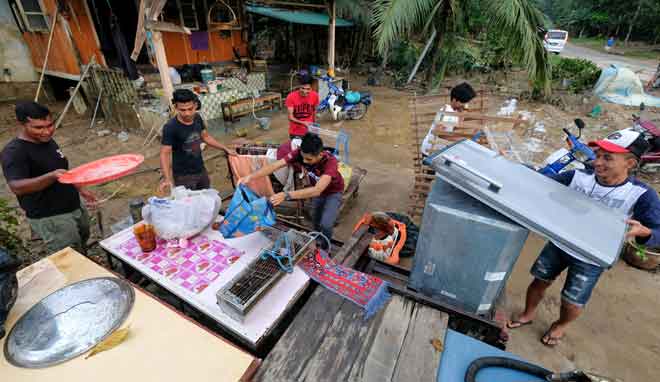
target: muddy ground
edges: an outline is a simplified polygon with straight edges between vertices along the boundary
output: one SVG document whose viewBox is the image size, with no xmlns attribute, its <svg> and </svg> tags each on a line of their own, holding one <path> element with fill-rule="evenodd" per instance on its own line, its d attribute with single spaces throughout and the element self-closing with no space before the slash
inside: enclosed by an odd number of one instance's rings
<svg viewBox="0 0 660 382">
<path fill-rule="evenodd" d="M 660 372 L 660 312 L 657 307 L 660 275 L 636 270 L 621 262 L 603 276 L 585 313 L 568 333 L 564 342 L 554 349 L 545 348 L 538 340 L 558 314 L 560 282 L 554 286 L 542 305 L 534 325 L 512 332 L 509 350 L 523 357 L 551 368 L 564 370 L 576 367 L 596 370 L 603 374 L 621 378 L 626 381 L 652 381 Z M 341 219 L 335 237 L 343 241 L 349 237 L 354 224 L 364 212 L 380 210 L 407 212 L 413 181 L 412 154 L 410 132 L 409 93 L 384 87 L 372 87 L 374 102 L 364 120 L 345 122 L 341 126 L 351 134 L 350 147 L 351 164 L 367 169 L 368 173 L 360 188 L 359 197 Z M 147 158 L 140 173 L 103 186 L 90 188 L 104 201 L 101 206 L 105 236 L 111 234 L 111 226 L 127 216 L 129 199 L 153 195 L 158 184 L 159 173 L 147 170 L 157 168 L 159 145 L 155 142 L 148 146 L 143 145 L 146 132 L 139 129 L 129 130 L 129 140 L 123 143 L 117 138 L 118 128 L 105 123 L 89 130 L 89 116 L 72 113 L 57 132 L 55 138 L 73 166 L 106 156 L 121 153 L 141 153 Z M 603 105 L 606 113 L 597 119 L 583 117 L 597 102 L 587 96 L 565 96 L 565 104 L 560 108 L 546 104 L 519 101 L 518 110 L 532 112 L 532 121 L 514 132 L 523 141 L 533 136 L 544 142 L 539 153 L 524 153 L 534 161 L 539 162 L 550 152 L 564 145 L 561 128 L 571 126 L 573 119 L 580 116 L 587 122 L 586 138 L 595 138 L 611 131 L 629 126 L 629 116 L 635 110 L 614 105 Z M 515 268 L 508 284 L 506 304 L 508 310 L 515 311 L 521 308 L 525 289 L 530 280 L 528 270 L 543 243 L 541 239 L 532 237 Z M 271 132 L 257 131 L 249 119 L 239 122 L 250 127 L 248 139 L 265 142 L 281 142 L 287 135 L 287 122 L 284 112 L 272 113 Z M 206 162 L 214 186 L 222 193 L 231 192 L 225 158 L 220 157 Z M 0 103 L 0 146 L 14 136 L 13 105 Z M 211 133 L 224 143 L 236 138 L 222 126 L 212 123 Z M 28 241 L 33 252 L 25 262 L 31 262 L 45 254 L 39 241 Z M 490 97 L 488 105 L 489 114 L 496 114 L 504 98 Z M 0 195 L 16 203 L 1 179 Z M 538 121 L 544 122 L 545 134 L 532 130 Z M 103 129 L 112 129 L 114 134 L 102 137 L 96 133 Z M 364 80 L 353 80 L 353 87 L 365 89 Z M 30 240 L 28 227 L 22 224 L 22 235 Z M 500 81 L 509 91 L 512 87 L 510 75 L 506 83 Z M 657 187 L 660 183 L 653 176 L 649 180 Z M 323 127 L 336 128 L 332 123 L 325 121 Z M 97 226 L 93 240 L 101 237 Z M 57 104 L 51 107 L 57 111 L 63 105 Z M 216 152 L 208 151 L 205 155 L 211 157 Z M 656 113 L 649 113 L 649 117 L 656 118 Z M 523 84 L 525 78 L 516 78 Z"/>
</svg>

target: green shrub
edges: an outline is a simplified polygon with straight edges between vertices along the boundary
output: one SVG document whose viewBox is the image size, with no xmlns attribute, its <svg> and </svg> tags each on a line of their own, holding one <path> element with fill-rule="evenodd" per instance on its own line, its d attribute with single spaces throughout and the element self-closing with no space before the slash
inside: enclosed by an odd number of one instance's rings
<svg viewBox="0 0 660 382">
<path fill-rule="evenodd" d="M 578 93 L 592 89 L 600 76 L 601 70 L 591 60 L 567 58 L 556 56 L 551 57 L 552 78 L 557 84 L 564 80 L 568 80 L 571 82 L 568 88 L 571 92 Z"/>
<path fill-rule="evenodd" d="M 11 253 L 16 255 L 26 250 L 23 241 L 18 234 L 18 229 L 19 223 L 17 214 L 15 209 L 11 208 L 6 200 L 0 197 L 0 246 L 6 249 Z"/>
</svg>

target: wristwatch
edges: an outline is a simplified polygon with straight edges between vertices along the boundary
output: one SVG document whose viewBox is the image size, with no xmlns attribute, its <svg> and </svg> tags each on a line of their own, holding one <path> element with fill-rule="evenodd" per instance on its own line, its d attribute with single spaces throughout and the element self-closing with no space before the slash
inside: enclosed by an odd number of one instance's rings
<svg viewBox="0 0 660 382">
<path fill-rule="evenodd" d="M 285 196 L 285 200 L 287 201 L 291 201 L 292 199 L 290 194 L 288 193 L 290 192 L 284 192 Z"/>
</svg>

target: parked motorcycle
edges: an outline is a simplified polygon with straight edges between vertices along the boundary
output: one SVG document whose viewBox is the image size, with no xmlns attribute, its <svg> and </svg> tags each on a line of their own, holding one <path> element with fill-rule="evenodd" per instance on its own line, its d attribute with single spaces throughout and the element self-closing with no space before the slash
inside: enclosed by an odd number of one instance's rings
<svg viewBox="0 0 660 382">
<path fill-rule="evenodd" d="M 317 109 L 317 113 L 322 113 L 328 111 L 332 113 L 332 120 L 345 120 L 343 119 L 358 120 L 362 118 L 366 115 L 369 106 L 372 102 L 371 92 L 365 92 L 345 91 L 333 83 L 333 78 L 326 75 L 320 78 L 326 83 L 329 90 L 328 95 L 322 99 Z"/>
<path fill-rule="evenodd" d="M 567 128 L 562 129 L 566 135 L 566 142 L 569 148 L 562 148 L 549 155 L 544 162 L 545 166 L 537 171 L 545 175 L 554 175 L 558 174 L 567 168 L 571 164 L 575 167 L 582 168 L 591 166 L 591 162 L 596 158 L 594 151 L 580 140 L 583 129 L 585 125 L 581 118 L 574 121 L 578 129 L 578 136 L 573 135 Z"/>
<path fill-rule="evenodd" d="M 633 129 L 643 134 L 644 138 L 649 142 L 650 148 L 648 152 L 641 157 L 640 165 L 640 169 L 645 170 L 657 169 L 660 168 L 660 129 L 652 121 L 642 119 L 641 115 L 635 114 L 632 115 L 633 121 Z M 644 106 L 643 103 L 640 107 L 640 112 L 644 110 Z"/>
</svg>

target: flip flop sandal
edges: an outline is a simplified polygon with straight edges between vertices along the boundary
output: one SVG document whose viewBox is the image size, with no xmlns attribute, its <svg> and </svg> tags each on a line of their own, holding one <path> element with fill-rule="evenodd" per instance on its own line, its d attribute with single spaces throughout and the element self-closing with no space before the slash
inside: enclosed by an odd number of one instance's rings
<svg viewBox="0 0 660 382">
<path fill-rule="evenodd" d="M 527 325 L 529 325 L 533 323 L 533 320 L 532 320 L 525 322 L 520 321 L 516 320 L 511 320 L 506 323 L 506 327 L 509 329 L 517 329 Z"/>
<path fill-rule="evenodd" d="M 548 347 L 553 348 L 561 343 L 563 336 L 558 337 L 554 337 L 550 335 L 552 328 L 551 328 L 542 336 L 540 340 L 542 344 Z"/>
</svg>

